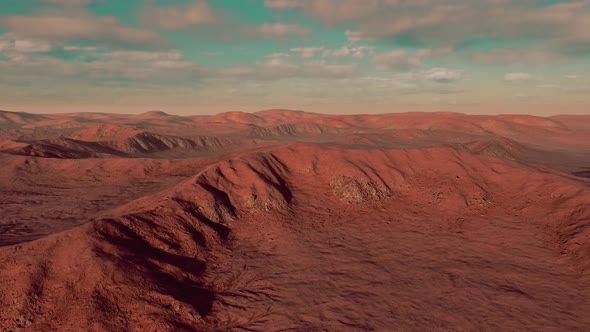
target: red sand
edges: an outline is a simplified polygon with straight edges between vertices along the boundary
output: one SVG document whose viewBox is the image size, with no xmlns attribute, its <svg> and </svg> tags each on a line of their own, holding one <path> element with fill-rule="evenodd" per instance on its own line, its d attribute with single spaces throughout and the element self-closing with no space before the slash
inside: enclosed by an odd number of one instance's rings
<svg viewBox="0 0 590 332">
<path fill-rule="evenodd" d="M 133 115 L 82 114 L 34 115 L 4 112 L 0 118 L 4 134 L 0 149 L 0 194 L 0 327 L 7 331 L 28 330 L 121 331 L 425 331 L 484 330 L 585 331 L 590 324 L 590 181 L 585 173 L 590 170 L 588 130 L 560 119 L 523 116 L 469 116 L 455 113 L 334 116 L 279 110 L 252 113 L 226 113 L 209 117 L 181 117 L 155 112 Z"/>
</svg>

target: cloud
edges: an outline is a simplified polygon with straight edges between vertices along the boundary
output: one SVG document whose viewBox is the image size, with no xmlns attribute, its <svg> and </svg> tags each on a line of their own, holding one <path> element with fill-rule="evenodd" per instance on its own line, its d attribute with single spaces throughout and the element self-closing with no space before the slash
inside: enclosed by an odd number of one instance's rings
<svg viewBox="0 0 590 332">
<path fill-rule="evenodd" d="M 366 37 L 363 32 L 357 31 L 352 31 L 347 29 L 346 31 L 345 29 L 345 34 L 347 38 L 350 43 L 356 43 L 360 41 L 371 41 L 371 39 Z"/>
<path fill-rule="evenodd" d="M 337 78 L 348 77 L 356 75 L 358 71 L 358 64 L 337 64 L 320 61 L 312 60 L 301 63 L 288 62 L 282 58 L 271 58 L 266 61 L 259 62 L 252 66 L 246 66 L 228 67 L 220 70 L 219 74 L 225 77 L 258 80 L 273 80 L 285 78 L 302 77 L 329 78 Z"/>
<path fill-rule="evenodd" d="M 375 54 L 372 59 L 372 63 L 379 69 L 384 70 L 391 70 L 406 71 L 422 65 L 422 59 L 427 57 L 440 56 L 448 54 L 453 50 L 449 47 L 443 47 L 441 48 L 425 48 L 411 51 L 406 49 L 395 49 Z"/>
<path fill-rule="evenodd" d="M 68 7 L 80 7 L 89 5 L 95 1 L 93 0 L 42 0 L 48 3 L 55 4 Z"/>
<path fill-rule="evenodd" d="M 291 9 L 295 8 L 302 7 L 304 3 L 300 0 L 265 0 L 263 5 L 269 8 L 284 9 Z"/>
<path fill-rule="evenodd" d="M 396 49 L 376 54 L 373 58 L 372 62 L 378 68 L 384 70 L 407 70 L 421 65 L 421 59 L 417 56 L 404 49 Z"/>
<path fill-rule="evenodd" d="M 259 34 L 265 36 L 273 36 L 277 37 L 286 36 L 294 34 L 307 34 L 311 32 L 309 28 L 301 25 L 295 24 L 268 23 L 266 23 L 261 25 L 256 29 Z"/>
<path fill-rule="evenodd" d="M 269 22 L 260 24 L 255 24 L 243 21 L 238 18 L 232 19 L 227 19 L 227 23 L 215 25 L 201 31 L 195 31 L 201 41 L 205 41 L 215 43 L 221 42 L 228 43 L 232 41 L 237 41 L 241 42 L 257 40 L 273 40 L 288 43 L 294 40 L 302 39 L 311 33 L 312 31 L 309 27 L 297 24 L 277 23 L 273 23 Z"/>
<path fill-rule="evenodd" d="M 381 0 L 365 0 L 361 1 L 351 0 L 315 0 L 309 2 L 305 8 L 308 13 L 330 24 L 336 24 L 369 16 L 373 13 L 378 10 L 381 4 Z"/>
<path fill-rule="evenodd" d="M 447 68 L 437 67 L 426 70 L 420 71 L 414 71 L 406 73 L 398 74 L 394 75 L 394 78 L 398 81 L 408 82 L 409 81 L 421 81 L 442 84 L 456 83 L 464 78 L 464 70 Z"/>
<path fill-rule="evenodd" d="M 216 23 L 218 20 L 211 7 L 207 1 L 197 1 L 187 5 L 183 5 L 162 7 L 148 7 L 143 14 L 143 20 L 145 24 L 156 26 L 163 29 L 170 30 L 184 30 L 189 29 L 195 26 L 204 25 L 208 25 Z"/>
<path fill-rule="evenodd" d="M 526 81 L 534 80 L 538 79 L 534 75 L 527 73 L 513 72 L 515 73 L 508 73 L 504 75 L 504 81 L 509 82 L 519 82 Z"/>
<path fill-rule="evenodd" d="M 416 53 L 417 56 L 420 57 L 442 56 L 445 55 L 450 54 L 453 50 L 453 48 L 449 47 L 442 47 L 438 48 L 427 48 L 419 49 Z"/>
<path fill-rule="evenodd" d="M 571 94 L 575 95 L 579 94 L 584 95 L 589 94 L 590 96 L 590 87 L 569 87 L 561 89 L 563 90 L 561 91 L 566 94 Z"/>
<path fill-rule="evenodd" d="M 289 57 L 290 55 L 289 53 L 281 52 L 274 52 L 276 53 L 272 53 L 265 56 L 268 58 L 276 58 Z"/>
<path fill-rule="evenodd" d="M 338 49 L 328 50 L 323 52 L 323 57 L 346 57 L 363 58 L 367 54 L 372 55 L 374 51 L 374 47 L 370 46 L 364 46 L 346 45 Z"/>
<path fill-rule="evenodd" d="M 239 76 L 248 75 L 252 74 L 256 72 L 256 68 L 248 66 L 236 66 L 232 67 L 226 67 L 219 70 L 219 74 L 223 75 L 224 76 Z"/>
<path fill-rule="evenodd" d="M 199 54 L 206 56 L 212 57 L 217 56 L 223 55 L 225 53 L 221 52 L 200 52 Z"/>
<path fill-rule="evenodd" d="M 521 93 L 516 93 L 514 94 L 513 94 L 507 98 L 510 101 L 516 102 L 520 102 L 529 101 L 533 96 L 529 95 L 531 94 Z"/>
<path fill-rule="evenodd" d="M 434 68 L 429 70 L 428 70 L 423 73 L 424 79 L 435 82 L 440 83 L 449 83 L 457 81 L 463 78 L 464 70 L 459 70 L 444 68 Z"/>
<path fill-rule="evenodd" d="M 316 17 L 333 24 L 362 17 L 367 15 L 377 10 L 381 0 L 364 0 L 360 1 L 356 0 L 265 0 L 264 4 L 266 7 L 278 9 L 291 9 L 299 7 L 303 8 L 308 14 Z"/>
<path fill-rule="evenodd" d="M 8 60 L 0 60 L 0 70 L 6 78 L 26 81 L 33 85 L 55 86 L 65 82 L 77 84 L 90 83 L 94 86 L 102 86 L 106 84 L 115 86 L 121 85 L 123 81 L 134 81 L 133 85 L 158 85 L 185 80 L 191 82 L 198 78 L 208 76 L 212 71 L 192 61 L 186 60 L 180 50 L 174 50 L 158 52 L 120 50 L 116 51 L 97 53 L 81 53 L 79 61 L 66 61 L 43 54 L 37 53 L 13 53 Z"/>
<path fill-rule="evenodd" d="M 521 38 L 544 39 L 560 36 L 565 37 L 574 30 L 577 23 L 584 18 L 580 13 L 583 6 L 580 2 L 560 3 L 547 6 L 536 6 L 533 1 L 525 1 L 517 3 L 506 1 L 499 1 L 453 2 L 417 1 L 414 5 L 399 1 L 387 4 L 383 2 L 380 9 L 359 24 L 360 30 L 376 37 L 390 37 L 402 34 L 412 33 L 414 37 L 424 41 L 441 41 L 448 42 L 464 36 L 480 35 L 495 38 L 507 38 L 512 39 Z"/>
<path fill-rule="evenodd" d="M 323 50 L 323 47 L 301 47 L 299 48 L 291 48 L 290 51 L 296 53 L 298 53 L 302 58 L 306 58 L 306 59 L 315 57 L 316 55 L 317 54 Z"/>
<path fill-rule="evenodd" d="M 97 51 L 99 48 L 95 46 L 65 46 L 64 45 L 63 50 L 68 51 L 85 52 L 88 52 Z"/>
<path fill-rule="evenodd" d="M 363 77 L 358 80 L 362 86 L 366 88 L 368 93 L 382 96 L 385 95 L 396 95 L 433 94 L 441 95 L 442 94 L 454 94 L 466 91 L 465 87 L 460 85 L 459 82 L 464 77 L 464 72 L 461 70 L 445 68 L 434 68 L 423 71 L 414 71 L 406 73 L 396 74 L 389 77 L 374 77 L 376 76 Z"/>
<path fill-rule="evenodd" d="M 122 51 L 114 51 L 104 54 L 103 56 L 115 59 L 123 59 L 131 61 L 148 61 L 169 60 L 174 61 L 179 60 L 183 58 L 183 54 L 180 50 L 175 50 L 163 52 L 139 51 L 131 51 L 126 50 Z"/>
<path fill-rule="evenodd" d="M 267 1 L 267 6 L 279 10 L 300 7 L 306 15 L 316 18 L 329 25 L 339 25 L 347 28 L 347 36 L 352 43 L 362 40 L 380 40 L 395 42 L 411 43 L 414 47 L 424 45 L 456 45 L 455 50 L 477 44 L 479 40 L 493 40 L 504 41 L 525 40 L 540 51 L 529 54 L 515 50 L 498 51 L 493 55 L 475 54 L 475 58 L 482 62 L 497 63 L 524 62 L 531 58 L 537 64 L 561 61 L 560 54 L 566 57 L 589 54 L 590 48 L 590 7 L 589 1 L 546 2 L 543 6 L 540 1 L 530 0 L 517 1 L 501 0 L 471 1 L 445 0 L 317 0 L 281 1 Z"/>
<path fill-rule="evenodd" d="M 93 40 L 114 41 L 118 42 L 139 44 L 146 43 L 154 43 L 160 41 L 159 35 L 153 31 L 132 27 L 123 26 L 115 17 L 109 16 L 95 16 L 85 11 L 77 11 L 59 12 L 47 12 L 26 16 L 27 15 L 8 16 L 0 17 L 0 24 L 19 36 L 36 39 L 86 40 Z"/>
<path fill-rule="evenodd" d="M 89 63 L 91 68 L 112 71 L 119 70 L 124 77 L 133 79 L 156 78 L 160 75 L 175 75 L 182 76 L 185 74 L 189 74 L 194 71 L 206 72 L 205 68 L 192 61 L 186 60 L 182 52 L 178 50 L 163 51 L 159 52 L 153 51 L 131 51 L 123 50 L 121 51 L 114 51 L 97 55 L 96 60 Z M 188 71 L 183 74 L 182 71 Z"/>
<path fill-rule="evenodd" d="M 563 55 L 558 54 L 544 50 L 540 50 L 521 48 L 499 48 L 483 52 L 472 53 L 471 58 L 481 63 L 494 64 L 527 64 L 532 65 L 551 64 L 560 63 L 566 59 Z"/>
<path fill-rule="evenodd" d="M 50 41 L 45 40 L 41 40 L 23 39 L 17 37 L 12 33 L 6 33 L 0 36 L 0 51 L 6 52 L 39 53 L 48 52 L 52 50 L 53 47 Z"/>
</svg>

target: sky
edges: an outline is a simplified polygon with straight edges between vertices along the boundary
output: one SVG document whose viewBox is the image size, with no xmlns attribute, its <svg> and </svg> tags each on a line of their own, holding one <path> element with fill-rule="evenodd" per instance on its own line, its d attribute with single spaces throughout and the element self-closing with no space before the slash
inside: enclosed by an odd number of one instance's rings
<svg viewBox="0 0 590 332">
<path fill-rule="evenodd" d="M 374 113 L 428 111 L 459 112 L 473 114 L 521 113 L 540 115 L 563 114 L 590 114 L 590 0 L 569 1 L 545 0 L 145 0 L 0 0 L 0 109 L 41 113 L 90 111 L 94 112 L 137 113 L 156 110 L 182 115 L 283 108 L 326 113 Z"/>
</svg>

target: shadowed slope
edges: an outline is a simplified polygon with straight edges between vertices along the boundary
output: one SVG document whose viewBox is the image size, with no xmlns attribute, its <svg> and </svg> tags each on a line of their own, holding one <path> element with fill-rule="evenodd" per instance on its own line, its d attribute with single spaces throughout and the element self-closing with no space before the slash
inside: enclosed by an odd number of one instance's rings
<svg viewBox="0 0 590 332">
<path fill-rule="evenodd" d="M 512 140 L 505 138 L 494 138 L 496 139 L 474 141 L 462 145 L 463 148 L 472 153 L 478 155 L 484 155 L 502 159 L 513 160 L 519 160 L 531 155 L 534 151 Z"/>
<path fill-rule="evenodd" d="M 34 114 L 26 113 L 3 111 L 0 110 L 0 126 L 5 127 L 19 127 L 24 125 L 41 121 L 46 120 L 48 116 Z"/>
<path fill-rule="evenodd" d="M 29 140 L 18 142 L 8 140 L 0 142 L 0 151 L 9 154 L 51 158 L 74 159 L 111 156 L 140 156 L 178 150 L 201 152 L 231 150 L 240 147 L 257 145 L 259 142 L 252 140 L 233 139 L 208 136 L 184 137 L 168 135 L 162 135 L 131 128 L 109 125 L 96 125 L 68 134 L 66 138 L 62 136 L 58 138 L 37 140 Z"/>
</svg>

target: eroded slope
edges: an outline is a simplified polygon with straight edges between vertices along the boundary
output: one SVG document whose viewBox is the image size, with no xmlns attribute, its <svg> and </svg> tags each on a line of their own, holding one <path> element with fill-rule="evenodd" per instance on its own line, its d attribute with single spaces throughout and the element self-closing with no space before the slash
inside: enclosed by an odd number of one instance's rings
<svg viewBox="0 0 590 332">
<path fill-rule="evenodd" d="M 27 244 L 0 249 L 0 318 L 0 324 L 12 328 L 29 324 L 37 329 L 110 330 L 335 330 L 411 330 L 486 329 L 583 330 L 588 324 L 588 239 L 590 219 L 588 186 L 554 172 L 542 172 L 519 163 L 486 156 L 478 156 L 449 147 L 400 150 L 350 150 L 311 144 L 297 143 L 265 151 L 241 154 L 207 166 L 196 174 L 170 188 L 119 207 L 111 217 Z"/>
</svg>

